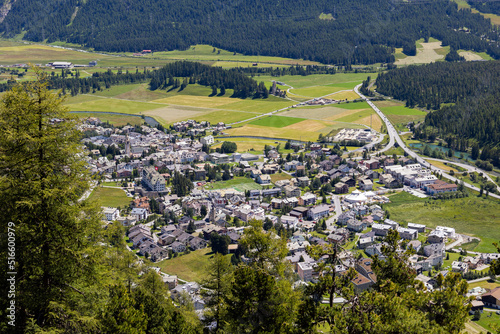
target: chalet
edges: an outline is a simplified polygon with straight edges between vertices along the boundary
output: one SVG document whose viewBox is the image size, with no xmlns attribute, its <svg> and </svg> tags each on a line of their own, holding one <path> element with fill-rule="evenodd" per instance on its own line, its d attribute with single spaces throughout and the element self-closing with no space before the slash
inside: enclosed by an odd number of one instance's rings
<svg viewBox="0 0 500 334">
<path fill-rule="evenodd" d="M 347 176 L 346 176 L 342 178 L 341 177 L 340 181 L 346 184 L 350 187 L 354 187 L 356 184 L 356 180 L 351 177 Z"/>
<path fill-rule="evenodd" d="M 482 295 L 481 299 L 485 306 L 494 308 L 499 309 L 500 309 L 500 287 L 497 287 Z"/>
<path fill-rule="evenodd" d="M 337 194 L 341 194 L 348 193 L 349 191 L 349 186 L 346 184 L 342 182 L 339 182 L 335 184 L 335 193 Z"/>
</svg>

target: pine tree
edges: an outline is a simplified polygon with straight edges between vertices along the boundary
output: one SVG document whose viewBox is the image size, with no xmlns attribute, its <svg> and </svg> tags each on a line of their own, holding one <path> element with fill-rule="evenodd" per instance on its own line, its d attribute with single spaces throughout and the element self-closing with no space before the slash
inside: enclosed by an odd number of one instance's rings
<svg viewBox="0 0 500 334">
<path fill-rule="evenodd" d="M 3 96 L 0 106 L 0 200 L 3 213 L 0 219 L 3 227 L 12 221 L 16 231 L 16 256 L 17 286 L 17 330 L 21 332 L 30 317 L 40 326 L 46 323 L 51 307 L 58 304 L 61 310 L 68 310 L 68 305 L 74 304 L 73 298 L 81 297 L 78 283 L 94 277 L 98 236 L 100 227 L 97 209 L 81 196 L 89 187 L 89 179 L 85 163 L 81 158 L 79 141 L 80 135 L 76 128 L 76 121 L 62 105 L 63 100 L 47 89 L 46 76 L 41 70 L 35 68 L 36 80 L 22 85 L 17 85 Z M 6 308 L 6 298 L 2 298 L 1 306 Z"/>
</svg>

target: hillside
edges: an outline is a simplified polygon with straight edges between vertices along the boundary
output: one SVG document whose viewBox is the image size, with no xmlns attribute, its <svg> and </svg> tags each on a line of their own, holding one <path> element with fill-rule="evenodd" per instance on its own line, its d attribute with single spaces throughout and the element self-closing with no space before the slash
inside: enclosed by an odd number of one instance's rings
<svg viewBox="0 0 500 334">
<path fill-rule="evenodd" d="M 495 58 L 500 58 L 500 48 L 493 43 L 498 40 L 498 32 L 492 30 L 490 21 L 468 10 L 458 10 L 457 4 L 442 0 L 426 3 L 416 3 L 404 1 L 374 0 L 369 2 L 362 0 L 326 0 L 282 2 L 271 3 L 260 0 L 239 1 L 230 3 L 210 0 L 187 0 L 180 2 L 172 0 L 70 0 L 62 2 L 58 0 L 6 0 L 2 10 L 5 17 L 0 26 L 0 31 L 4 37 L 13 37 L 22 33 L 26 40 L 52 42 L 57 40 L 80 44 L 99 50 L 119 52 L 136 52 L 147 48 L 155 51 L 181 49 L 186 49 L 191 45 L 203 43 L 245 54 L 277 56 L 339 64 L 365 64 L 394 61 L 392 54 L 395 47 L 413 51 L 416 39 L 433 37 L 454 48 L 488 53 Z"/>
<path fill-rule="evenodd" d="M 500 74 L 500 61 L 491 61 L 489 62 L 465 62 L 455 63 L 441 62 L 419 66 L 410 66 L 406 68 L 400 68 L 379 75 L 376 82 L 378 91 L 383 94 L 407 101 L 407 105 L 411 107 L 417 106 L 437 110 L 427 114 L 424 123 L 416 129 L 415 134 L 422 139 L 434 138 L 438 135 L 446 140 L 449 148 L 465 151 L 469 147 L 473 147 L 477 144 L 483 148 L 480 159 L 485 160 L 491 160 L 493 165 L 500 166 L 500 152 L 498 148 L 500 140 L 500 84 L 497 79 Z"/>
</svg>

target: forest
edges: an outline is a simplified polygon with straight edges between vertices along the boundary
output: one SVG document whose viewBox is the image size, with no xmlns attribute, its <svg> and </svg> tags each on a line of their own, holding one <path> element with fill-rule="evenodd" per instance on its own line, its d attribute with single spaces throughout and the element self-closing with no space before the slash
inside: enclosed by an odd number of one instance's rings
<svg viewBox="0 0 500 334">
<path fill-rule="evenodd" d="M 214 67 L 196 62 L 182 61 L 177 61 L 166 65 L 162 68 L 153 72 L 150 84 L 150 90 L 163 89 L 174 89 L 179 87 L 181 91 L 189 84 L 196 83 L 205 86 L 212 87 L 212 95 L 217 95 L 217 90 L 220 89 L 220 95 L 224 95 L 226 89 L 233 89 L 233 97 L 246 98 L 252 96 L 255 98 L 267 98 L 269 93 L 263 82 L 259 84 L 254 80 L 241 73 L 236 69 L 225 70 L 219 67 Z M 179 77 L 184 79 L 180 83 Z"/>
<path fill-rule="evenodd" d="M 498 31 L 489 20 L 467 9 L 459 10 L 456 3 L 445 0 L 418 2 L 383 0 L 366 1 L 362 0 L 326 0 L 282 2 L 273 4 L 259 0 L 226 2 L 209 0 L 188 0 L 180 2 L 172 0 L 71 0 L 62 2 L 58 0 L 18 0 L 11 3 L 11 9 L 0 24 L 0 31 L 4 37 L 13 37 L 23 32 L 23 39 L 39 42 L 65 41 L 100 50 L 118 52 L 137 52 L 147 48 L 155 51 L 179 49 L 184 50 L 195 44 L 206 44 L 247 55 L 259 55 L 276 56 L 317 61 L 327 64 L 351 65 L 356 64 L 390 63 L 394 61 L 392 54 L 395 47 L 403 47 L 406 54 L 415 53 L 415 40 L 435 38 L 457 50 L 464 49 L 488 53 L 495 58 L 500 58 L 500 49 L 496 42 L 499 38 Z M 318 18 L 322 13 L 331 15 L 331 19 L 325 20 Z"/>
<path fill-rule="evenodd" d="M 456 63 L 442 62 L 419 66 L 411 66 L 395 69 L 379 75 L 376 81 L 377 91 L 382 94 L 406 101 L 408 107 L 419 107 L 434 111 L 428 113 L 423 124 L 415 128 L 415 134 L 416 138 L 433 140 L 438 136 L 445 140 L 450 148 L 462 151 L 479 146 L 481 150 L 481 160 L 491 160 L 493 165 L 500 166 L 500 84 L 497 79 L 500 74 L 500 61 L 491 61 L 489 62 L 460 62 Z M 479 155 L 479 150 L 472 156 L 475 160 Z"/>
<path fill-rule="evenodd" d="M 481 12 L 484 13 L 500 14 L 500 3 L 497 1 L 474 0 L 468 0 L 467 2 L 472 8 L 476 9 Z"/>
</svg>

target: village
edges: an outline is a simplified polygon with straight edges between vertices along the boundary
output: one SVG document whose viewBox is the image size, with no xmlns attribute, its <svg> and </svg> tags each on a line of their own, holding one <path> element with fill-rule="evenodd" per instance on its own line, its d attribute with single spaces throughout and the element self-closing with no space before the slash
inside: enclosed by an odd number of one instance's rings
<svg viewBox="0 0 500 334">
<path fill-rule="evenodd" d="M 287 141 L 285 147 L 294 153 L 280 154 L 281 144 L 267 146 L 264 154 L 224 152 L 223 147 L 213 149 L 218 135 L 228 127 L 222 123 L 212 125 L 207 122 L 186 121 L 175 123 L 166 131 L 144 125 L 114 128 L 91 116 L 79 127 L 86 137 L 81 141 L 88 149 L 87 163 L 92 174 L 102 183 L 116 182 L 131 200 L 128 207 L 102 207 L 104 225 L 117 221 L 126 227 L 130 251 L 153 262 L 159 262 L 208 247 L 233 256 L 236 261 L 248 261 L 238 242 L 253 220 L 262 221 L 265 231 L 275 231 L 278 238 L 287 238 L 288 260 L 293 267 L 298 283 L 315 282 L 319 274 L 316 269 L 317 261 L 307 254 L 308 245 L 340 245 L 342 265 L 336 269 L 340 273 L 354 267 L 358 275 L 351 281 L 358 292 L 369 289 L 377 280 L 371 268 L 372 256 L 383 258 L 384 237 L 393 229 L 399 234 L 401 251 L 412 250 L 408 261 L 418 274 L 417 278 L 430 290 L 438 287 L 437 276 L 459 271 L 465 278 L 469 271 L 486 271 L 492 260 L 500 259 L 500 254 L 477 253 L 472 256 L 466 252 L 448 265 L 444 265 L 460 244 L 469 242 L 472 237 L 459 234 L 452 227 L 440 226 L 431 228 L 421 224 L 392 221 L 384 209 L 394 191 L 405 191 L 415 196 L 437 198 L 464 196 L 462 184 L 444 182 L 440 176 L 405 156 L 366 155 L 364 159 L 344 158 L 325 144 Z M 160 272 L 174 299 L 182 293 L 189 295 L 197 311 L 204 308 L 199 282 L 185 282 L 176 276 Z M 477 296 L 471 312 L 485 307 L 500 308 L 500 287 L 490 291 L 470 291 Z M 243 191 L 237 187 L 218 188 L 216 183 L 236 179 L 257 185 Z"/>
</svg>

